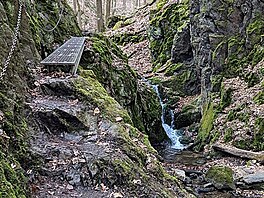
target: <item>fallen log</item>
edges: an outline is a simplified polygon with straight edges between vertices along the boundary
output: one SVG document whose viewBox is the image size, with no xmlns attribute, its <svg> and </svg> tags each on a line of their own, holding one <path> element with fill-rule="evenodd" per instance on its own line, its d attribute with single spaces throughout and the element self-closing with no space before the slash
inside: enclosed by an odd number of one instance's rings
<svg viewBox="0 0 264 198">
<path fill-rule="evenodd" d="M 215 144 L 211 146 L 216 150 L 236 156 L 242 158 L 250 159 L 255 160 L 262 162 L 264 162 L 264 152 L 257 152 L 249 151 L 241 149 L 231 146 L 219 143 L 215 143 Z"/>
</svg>

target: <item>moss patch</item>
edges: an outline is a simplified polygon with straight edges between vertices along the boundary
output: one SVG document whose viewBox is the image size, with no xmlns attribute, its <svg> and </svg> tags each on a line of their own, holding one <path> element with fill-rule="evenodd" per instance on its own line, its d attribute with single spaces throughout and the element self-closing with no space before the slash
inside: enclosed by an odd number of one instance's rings
<svg viewBox="0 0 264 198">
<path fill-rule="evenodd" d="M 210 167 L 206 174 L 206 179 L 212 182 L 217 189 L 235 189 L 235 185 L 233 179 L 233 172 L 231 168 L 223 166 L 214 166 Z"/>
<path fill-rule="evenodd" d="M 173 5 L 165 6 L 167 1 L 159 1 L 157 4 L 157 9 L 151 11 L 149 36 L 151 53 L 152 53 L 153 62 L 155 67 L 159 67 L 166 63 L 171 57 L 171 51 L 173 43 L 173 39 L 179 28 L 183 26 L 189 19 L 189 6 L 188 1 L 185 1 L 180 4 L 176 3 L 172 4 Z"/>
<path fill-rule="evenodd" d="M 203 117 L 202 115 L 201 123 L 198 134 L 197 139 L 197 140 L 199 143 L 199 144 L 196 148 L 199 150 L 201 150 L 206 143 L 210 143 L 209 142 L 211 138 L 210 138 L 212 134 L 210 133 L 213 128 L 213 124 L 215 116 L 215 112 L 213 107 L 213 103 L 209 103 L 204 106 Z"/>
<path fill-rule="evenodd" d="M 116 117 L 122 117 L 126 123 L 132 123 L 132 122 L 127 112 L 123 109 L 119 103 L 115 101 L 112 97 L 110 97 L 104 88 L 97 80 L 92 70 L 86 70 L 81 73 L 81 77 L 78 78 L 74 81 L 73 82 L 76 88 L 77 92 L 83 100 L 86 100 L 93 103 L 94 105 L 99 107 L 100 110 L 102 110 L 104 116 L 110 120 L 115 122 Z"/>
</svg>

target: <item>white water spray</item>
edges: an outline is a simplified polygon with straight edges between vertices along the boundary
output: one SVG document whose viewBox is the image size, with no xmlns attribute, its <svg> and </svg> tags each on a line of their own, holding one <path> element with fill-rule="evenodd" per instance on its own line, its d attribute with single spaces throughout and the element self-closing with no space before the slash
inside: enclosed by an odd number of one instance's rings
<svg viewBox="0 0 264 198">
<path fill-rule="evenodd" d="M 152 85 L 148 83 L 149 85 L 153 87 L 154 91 L 156 92 L 160 102 L 162 109 L 162 117 L 161 115 L 162 126 L 165 131 L 167 135 L 170 139 L 172 144 L 171 147 L 171 148 L 175 149 L 180 150 L 184 149 L 186 147 L 182 144 L 181 144 L 179 140 L 181 136 L 180 131 L 178 130 L 173 129 L 174 125 L 174 112 L 171 110 L 169 110 L 171 118 L 171 124 L 169 125 L 165 123 L 166 108 L 166 104 L 163 102 L 160 94 L 158 89 L 158 85 Z"/>
</svg>

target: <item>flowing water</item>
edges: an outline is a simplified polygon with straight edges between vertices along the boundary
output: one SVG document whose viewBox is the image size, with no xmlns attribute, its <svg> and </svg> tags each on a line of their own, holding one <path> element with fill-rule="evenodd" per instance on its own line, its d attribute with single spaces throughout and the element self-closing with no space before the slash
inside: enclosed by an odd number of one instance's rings
<svg viewBox="0 0 264 198">
<path fill-rule="evenodd" d="M 161 96 L 159 92 L 158 85 L 153 85 L 149 83 L 148 83 L 154 90 L 156 92 L 160 102 L 162 109 L 161 122 L 162 120 L 162 126 L 170 140 L 171 140 L 171 147 L 172 149 L 181 150 L 185 148 L 186 147 L 182 144 L 181 144 L 179 140 L 181 136 L 181 134 L 180 130 L 174 129 L 174 114 L 173 110 L 169 109 L 166 108 L 168 108 L 164 102 L 163 101 Z M 168 111 L 171 118 L 171 123 L 169 124 L 167 124 L 165 119 L 166 115 L 166 111 L 167 113 Z"/>
</svg>

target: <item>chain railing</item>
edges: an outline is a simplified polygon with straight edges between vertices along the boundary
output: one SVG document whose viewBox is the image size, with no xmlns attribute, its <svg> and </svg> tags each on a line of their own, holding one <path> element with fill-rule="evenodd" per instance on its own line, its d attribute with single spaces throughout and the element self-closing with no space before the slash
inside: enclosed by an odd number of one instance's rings
<svg viewBox="0 0 264 198">
<path fill-rule="evenodd" d="M 19 0 L 19 7 L 18 11 L 17 22 L 15 30 L 14 37 L 13 35 L 12 45 L 9 52 L 7 57 L 5 61 L 2 69 L 0 75 L 0 82 L 2 81 L 6 73 L 7 69 L 9 65 L 15 49 L 16 47 L 17 42 L 18 38 L 19 31 L 21 22 L 22 14 L 22 9 L 23 5 L 21 1 L 22 0 Z"/>
</svg>

